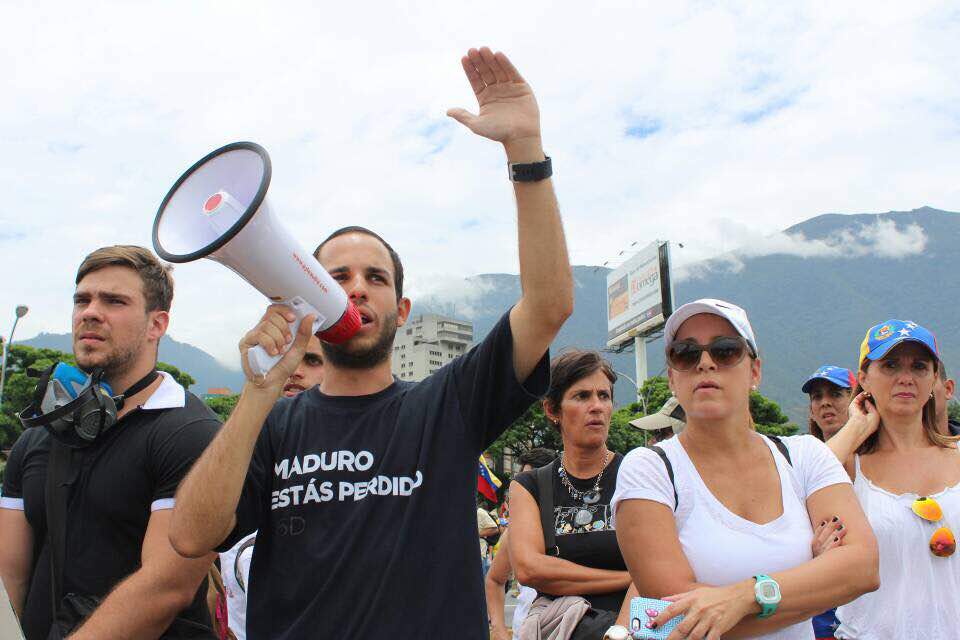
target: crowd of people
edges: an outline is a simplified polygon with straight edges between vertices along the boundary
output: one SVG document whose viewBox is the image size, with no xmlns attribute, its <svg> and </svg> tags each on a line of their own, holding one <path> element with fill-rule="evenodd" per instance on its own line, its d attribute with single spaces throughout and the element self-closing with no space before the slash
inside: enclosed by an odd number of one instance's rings
<svg viewBox="0 0 960 640">
<path fill-rule="evenodd" d="M 506 56 L 472 48 L 461 62 L 478 101 L 479 115 L 455 108 L 448 113 L 476 134 L 503 143 L 516 197 L 521 296 L 476 347 L 417 384 L 397 380 L 391 372 L 392 343 L 411 312 L 400 257 L 386 240 L 363 226 L 340 228 L 318 245 L 314 255 L 357 305 L 363 323 L 355 337 L 337 346 L 310 336 L 310 316 L 292 333 L 290 309 L 274 303 L 238 344 L 247 382 L 226 424 L 157 365 L 157 347 L 170 322 L 174 285 L 169 269 L 148 250 L 124 244 L 90 252 L 77 270 L 72 322 L 75 366 L 90 381 L 65 408 L 45 403 L 67 370 L 47 370 L 23 419 L 30 423 L 9 454 L 0 501 L 0 575 L 27 640 L 139 638 L 454 638 L 472 640 L 507 637 L 502 598 L 511 573 L 523 587 L 512 635 L 523 640 L 623 640 L 629 637 L 811 639 L 958 638 L 960 572 L 953 533 L 960 524 L 960 458 L 946 406 L 954 391 L 932 332 L 912 322 L 890 320 L 868 328 L 853 370 L 825 365 L 799 386 L 810 400 L 810 434 L 780 438 L 759 434 L 751 420 L 749 398 L 764 374 L 760 346 L 744 309 L 726 301 L 703 299 L 680 306 L 663 329 L 672 401 L 636 425 L 651 432 L 650 444 L 623 456 L 607 448 L 616 373 L 596 351 L 571 350 L 550 359 L 549 348 L 574 307 L 574 285 L 533 92 Z M 476 505 L 478 456 L 537 400 L 562 441 L 561 452 L 529 451 L 509 489 L 509 527 L 504 530 Z M 282 358 L 265 376 L 253 375 L 246 357 L 255 346 Z M 630 604 L 639 595 L 662 603 L 640 622 Z M 487 569 L 479 538 L 500 548 Z"/>
</svg>

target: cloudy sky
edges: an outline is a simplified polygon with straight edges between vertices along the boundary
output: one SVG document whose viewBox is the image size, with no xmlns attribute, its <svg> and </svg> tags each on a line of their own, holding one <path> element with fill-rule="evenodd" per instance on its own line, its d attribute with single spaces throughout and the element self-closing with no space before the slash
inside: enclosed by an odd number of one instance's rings
<svg viewBox="0 0 960 640">
<path fill-rule="evenodd" d="M 0 53 L 4 71 L 0 126 L 4 160 L 0 165 L 0 331 L 7 334 L 17 302 L 32 307 L 16 331 L 19 337 L 68 331 L 73 277 L 81 258 L 99 245 L 149 242 L 157 205 L 179 174 L 207 152 L 227 142 L 252 139 L 268 148 L 275 168 L 270 196 L 278 213 L 307 247 L 344 224 L 362 224 L 377 230 L 394 244 L 405 261 L 412 296 L 457 290 L 460 278 L 482 272 L 517 272 L 513 199 L 501 149 L 444 117 L 447 107 L 476 105 L 458 60 L 467 47 L 485 45 L 505 51 L 533 86 L 541 106 L 545 147 L 552 158 L 572 259 L 576 264 L 612 263 L 631 243 L 667 239 L 685 243 L 674 258 L 687 265 L 758 240 L 819 213 L 906 210 L 926 205 L 960 212 L 960 151 L 960 10 L 949 2 L 787 3 L 653 2 L 547 2 L 461 3 L 449 1 L 392 3 L 204 2 L 47 3 L 5 2 Z M 222 266 L 203 261 L 179 266 L 171 335 L 233 362 L 235 342 L 263 311 L 259 295 Z M 776 241 L 770 250 L 789 250 L 790 243 Z M 901 241 L 923 245 L 908 233 Z M 817 256 L 816 247 L 794 250 Z"/>
</svg>

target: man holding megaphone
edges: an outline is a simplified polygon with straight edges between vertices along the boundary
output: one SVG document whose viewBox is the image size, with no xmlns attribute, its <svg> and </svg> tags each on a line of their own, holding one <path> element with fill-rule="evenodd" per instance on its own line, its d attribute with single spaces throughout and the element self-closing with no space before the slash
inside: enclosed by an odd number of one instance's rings
<svg viewBox="0 0 960 640">
<path fill-rule="evenodd" d="M 517 202 L 522 297 L 478 346 L 418 384 L 397 381 L 391 374 L 390 359 L 394 335 L 410 314 L 410 301 L 403 297 L 403 264 L 388 243 L 370 230 L 352 226 L 333 233 L 314 255 L 347 294 L 363 321 L 355 336 L 338 345 L 324 344 L 324 380 L 318 388 L 278 401 L 284 383 L 300 361 L 313 327 L 308 315 L 295 332 L 290 326 L 297 314 L 282 305 L 273 305 L 239 344 L 247 380 L 234 414 L 179 488 L 170 534 L 172 545 L 186 557 L 200 557 L 215 548 L 229 548 L 241 537 L 259 527 L 248 587 L 247 630 L 248 638 L 451 638 L 477 640 L 488 637 L 475 522 L 476 462 L 479 455 L 548 388 L 548 347 L 573 309 L 573 284 L 560 217 L 540 136 L 539 110 L 531 89 L 504 54 L 471 49 L 461 62 L 479 103 L 478 115 L 456 108 L 447 113 L 479 135 L 504 144 Z M 283 357 L 264 377 L 254 375 L 246 358 L 253 346 Z"/>
</svg>

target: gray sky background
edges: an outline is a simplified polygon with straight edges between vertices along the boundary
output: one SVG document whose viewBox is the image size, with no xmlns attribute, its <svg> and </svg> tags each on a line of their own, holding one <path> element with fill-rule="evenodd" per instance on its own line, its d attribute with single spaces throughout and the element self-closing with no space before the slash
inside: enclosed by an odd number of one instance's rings
<svg viewBox="0 0 960 640">
<path fill-rule="evenodd" d="M 69 331 L 73 275 L 84 255 L 100 245 L 149 242 L 156 207 L 179 174 L 207 152 L 232 140 L 254 140 L 269 149 L 275 170 L 269 198 L 283 220 L 309 249 L 339 225 L 362 224 L 377 230 L 397 248 L 407 267 L 410 294 L 469 295 L 460 279 L 483 272 L 517 272 L 514 205 L 502 150 L 444 116 L 450 106 L 476 107 L 458 59 L 472 45 L 504 50 L 535 89 L 541 108 L 545 149 L 552 157 L 573 263 L 615 265 L 618 251 L 659 238 L 685 243 L 673 256 L 688 274 L 698 261 L 746 245 L 753 254 L 769 250 L 821 256 L 823 248 L 778 237 L 775 232 L 814 215 L 910 209 L 924 205 L 960 211 L 957 159 L 960 155 L 960 9 L 950 2 L 787 3 L 660 2 L 459 2 L 394 3 L 204 2 L 49 3 L 3 2 L 0 53 L 4 73 L 0 125 L 4 161 L 0 165 L 0 331 L 7 335 L 16 303 L 31 305 L 16 335 Z M 236 342 L 262 312 L 261 296 L 222 266 L 205 261 L 176 267 L 177 290 L 169 334 L 233 363 Z M 860 234 L 865 243 L 897 245 L 905 254 L 923 249 L 922 234 L 879 227 Z"/>
</svg>

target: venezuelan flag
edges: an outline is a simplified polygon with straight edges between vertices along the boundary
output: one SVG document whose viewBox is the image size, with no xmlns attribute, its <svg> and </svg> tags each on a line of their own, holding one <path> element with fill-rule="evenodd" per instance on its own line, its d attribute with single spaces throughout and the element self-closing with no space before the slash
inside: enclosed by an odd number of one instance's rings
<svg viewBox="0 0 960 640">
<path fill-rule="evenodd" d="M 483 456 L 481 454 L 478 464 L 477 490 L 490 501 L 496 503 L 497 501 L 497 490 L 501 487 L 502 483 L 488 467 Z"/>
</svg>

